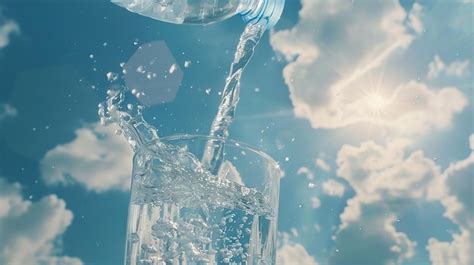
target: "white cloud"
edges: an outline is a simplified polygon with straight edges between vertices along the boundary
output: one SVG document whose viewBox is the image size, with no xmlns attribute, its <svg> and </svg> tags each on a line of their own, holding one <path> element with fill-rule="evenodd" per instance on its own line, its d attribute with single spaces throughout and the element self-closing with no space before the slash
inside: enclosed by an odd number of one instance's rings
<svg viewBox="0 0 474 265">
<path fill-rule="evenodd" d="M 337 160 L 338 168 L 338 175 L 348 181 L 352 188 L 357 192 L 357 196 L 367 202 L 382 200 L 388 197 L 395 198 L 415 199 L 422 198 L 427 194 L 429 185 L 433 179 L 440 175 L 440 168 L 430 159 L 425 157 L 422 151 L 416 151 L 406 155 L 406 149 L 411 141 L 399 139 L 391 142 L 385 146 L 369 141 L 363 143 L 357 147 L 345 145 L 339 151 Z"/>
<path fill-rule="evenodd" d="M 385 110 L 379 119 L 374 122 L 395 130 L 403 134 L 419 134 L 426 133 L 435 129 L 445 128 L 450 126 L 455 115 L 463 111 L 468 105 L 468 100 L 462 92 L 456 88 L 452 87 L 447 87 L 434 90 L 430 89 L 427 85 L 414 81 L 410 81 L 397 87 L 389 100 L 385 104 Z M 370 102 L 365 102 L 368 103 L 370 109 Z"/>
<path fill-rule="evenodd" d="M 385 145 L 381 145 L 368 141 L 356 146 L 345 145 L 339 150 L 337 160 L 338 167 L 337 174 L 348 182 L 356 192 L 355 196 L 347 202 L 347 206 L 340 216 L 341 224 L 334 238 L 338 252 L 333 252 L 330 258 L 330 265 L 361 264 L 401 264 L 414 256 L 416 242 L 410 239 L 407 234 L 396 230 L 394 225 L 400 212 L 400 205 L 405 205 L 417 200 L 423 200 L 427 198 L 431 183 L 441 175 L 440 168 L 420 151 L 407 152 L 410 141 L 398 138 Z M 364 242 L 363 246 L 357 242 Z"/>
<path fill-rule="evenodd" d="M 315 209 L 320 208 L 321 204 L 321 202 L 319 198 L 317 197 L 313 197 L 311 198 L 312 208 Z"/>
<path fill-rule="evenodd" d="M 471 152 L 468 157 L 460 161 L 451 164 L 443 173 L 440 177 L 434 180 L 431 184 L 428 195 L 428 198 L 434 200 L 440 200 L 446 209 L 445 215 L 454 222 L 460 226 L 465 228 L 474 229 L 474 202 L 472 199 L 472 188 L 474 185 L 474 134 L 470 136 L 470 141 L 469 145 Z"/>
<path fill-rule="evenodd" d="M 419 34 L 423 32 L 425 28 L 424 27 L 421 17 L 423 16 L 423 10 L 422 6 L 418 4 L 414 4 L 411 11 L 408 15 L 408 26 L 415 32 Z"/>
<path fill-rule="evenodd" d="M 332 169 L 331 168 L 323 159 L 319 158 L 315 160 L 315 162 L 316 166 L 323 170 L 324 171 L 328 172 Z"/>
<path fill-rule="evenodd" d="M 435 56 L 432 62 L 430 62 L 428 68 L 429 68 L 427 76 L 428 79 L 434 79 L 438 77 L 443 74 L 447 76 L 462 77 L 466 77 L 469 73 L 470 60 L 459 61 L 459 60 L 454 61 L 449 64 L 447 64 L 441 59 L 439 55 L 435 55 Z"/>
<path fill-rule="evenodd" d="M 9 117 L 15 117 L 17 114 L 17 110 L 12 106 L 6 103 L 2 104 L 0 104 L 0 121 Z"/>
<path fill-rule="evenodd" d="M 20 32 L 20 28 L 18 24 L 14 21 L 5 19 L 1 13 L 0 11 L 0 49 L 1 49 L 7 46 L 10 42 L 10 38 L 12 34 L 19 34 Z"/>
<path fill-rule="evenodd" d="M 432 265 L 468 265 L 473 264 L 472 249 L 473 247 L 474 237 L 472 234 L 472 230 L 470 231 L 463 229 L 461 234 L 453 234 L 453 242 L 441 242 L 434 238 L 430 238 L 427 247 Z"/>
<path fill-rule="evenodd" d="M 276 265 L 296 265 L 294 264 L 303 265 L 318 265 L 315 259 L 310 255 L 309 255 L 307 251 L 302 245 L 294 243 L 290 243 L 288 242 L 281 247 L 277 251 L 277 256 Z"/>
<path fill-rule="evenodd" d="M 313 180 L 315 177 L 313 172 L 306 167 L 302 167 L 298 169 L 297 172 L 298 175 L 305 175 L 308 180 Z"/>
<path fill-rule="evenodd" d="M 341 216 L 341 224 L 335 238 L 336 246 L 340 251 L 331 255 L 330 264 L 399 264 L 413 256 L 416 243 L 409 239 L 407 235 L 396 230 L 393 224 L 400 210 L 400 205 L 405 205 L 414 201 L 427 200 L 440 201 L 445 208 L 445 215 L 455 223 L 459 225 L 460 232 L 454 232 L 452 242 L 442 242 L 435 238 L 430 238 L 427 247 L 432 265 L 465 265 L 470 264 L 474 261 L 470 250 L 473 246 L 474 238 L 472 232 L 474 228 L 474 221 L 472 193 L 474 182 L 474 151 L 466 159 L 453 163 L 443 172 L 435 162 L 428 158 L 420 151 L 406 152 L 411 141 L 399 139 L 392 141 L 386 145 L 379 145 L 371 141 L 365 142 L 358 146 L 343 146 L 339 151 L 337 161 L 338 167 L 337 174 L 349 182 L 356 193 L 355 197 L 349 200 L 347 206 Z M 470 148 L 474 150 L 474 134 L 470 138 Z M 360 249 L 356 242 L 364 242 L 364 246 L 374 246 Z M 364 252 L 365 250 L 379 254 L 374 256 Z M 350 253 L 359 253 L 354 256 Z"/>
<path fill-rule="evenodd" d="M 451 242 L 441 242 L 434 238 L 430 238 L 427 248 L 433 265 L 466 265 L 474 263 L 474 256 L 471 251 L 474 246 L 474 210 L 473 192 L 474 182 L 474 133 L 470 138 L 470 142 L 471 154 L 465 159 L 452 164 L 448 167 L 439 179 L 433 182 L 432 190 L 430 190 L 429 197 L 432 199 L 440 199 L 445 209 L 445 216 L 460 226 L 460 233 L 452 233 L 453 239 Z"/>
<path fill-rule="evenodd" d="M 405 134 L 422 134 L 431 129 L 448 127 L 455 114 L 463 110 L 468 103 L 465 97 L 457 88 L 432 89 L 421 83 L 405 80 L 397 80 L 388 73 L 382 74 L 391 57 L 399 51 L 407 48 L 416 37 L 424 31 L 421 23 L 422 7 L 415 3 L 410 12 L 405 11 L 397 0 L 378 1 L 312 0 L 303 0 L 300 15 L 300 20 L 293 28 L 273 33 L 271 37 L 271 43 L 274 49 L 283 54 L 289 62 L 283 73 L 285 81 L 289 88 L 296 117 L 308 118 L 314 128 L 338 128 L 361 123 L 373 124 Z M 437 115 L 425 115 L 434 111 Z"/>
<path fill-rule="evenodd" d="M 49 185 L 58 184 L 67 184 L 74 182 L 84 185 L 89 190 L 97 192 L 103 192 L 111 189 L 128 190 L 130 185 L 133 153 L 125 139 L 121 136 L 117 136 L 113 127 L 105 127 L 97 123 L 80 129 L 76 130 L 76 138 L 71 142 L 57 146 L 51 150 L 47 152 L 41 162 L 41 171 L 43 180 Z"/>
<path fill-rule="evenodd" d="M 351 199 L 348 206 L 345 210 L 345 214 L 341 215 L 341 224 L 340 229 L 335 237 L 335 249 L 329 258 L 329 265 L 343 265 L 352 264 L 356 265 L 371 264 L 400 264 L 414 256 L 414 250 L 416 243 L 410 240 L 406 234 L 396 231 L 394 224 L 397 218 L 392 214 L 386 214 L 386 210 L 383 203 L 379 203 L 363 204 L 355 199 Z M 358 212 L 357 218 L 348 217 L 347 212 Z"/>
<path fill-rule="evenodd" d="M 71 223 L 73 218 L 72 212 L 66 209 L 65 202 L 54 195 L 49 195 L 34 203 L 28 200 L 24 200 L 21 194 L 21 187 L 18 183 L 10 184 L 0 177 L 0 230 L 2 235 L 0 238 L 0 264 L 17 265 L 53 265 L 57 264 L 66 265 L 82 265 L 82 262 L 76 258 L 55 256 L 58 251 L 55 246 L 55 242 L 64 232 Z"/>
<path fill-rule="evenodd" d="M 345 191 L 345 190 L 344 186 L 340 183 L 332 179 L 326 181 L 322 184 L 323 190 L 323 191 L 326 195 L 338 197 L 342 197 L 344 195 Z"/>
</svg>

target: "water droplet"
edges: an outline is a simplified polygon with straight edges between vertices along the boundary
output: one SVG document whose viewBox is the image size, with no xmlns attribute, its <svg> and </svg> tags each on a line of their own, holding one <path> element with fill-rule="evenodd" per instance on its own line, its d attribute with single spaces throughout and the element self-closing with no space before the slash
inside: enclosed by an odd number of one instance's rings
<svg viewBox="0 0 474 265">
<path fill-rule="evenodd" d="M 106 75 L 109 82 L 113 82 L 117 80 L 118 76 L 117 74 L 112 72 L 108 72 Z"/>
<path fill-rule="evenodd" d="M 145 72 L 145 67 L 141 65 L 137 67 L 136 72 L 144 74 Z"/>
<path fill-rule="evenodd" d="M 169 73 L 172 74 L 177 70 L 177 66 L 175 62 L 174 64 L 171 65 L 169 69 Z"/>
</svg>

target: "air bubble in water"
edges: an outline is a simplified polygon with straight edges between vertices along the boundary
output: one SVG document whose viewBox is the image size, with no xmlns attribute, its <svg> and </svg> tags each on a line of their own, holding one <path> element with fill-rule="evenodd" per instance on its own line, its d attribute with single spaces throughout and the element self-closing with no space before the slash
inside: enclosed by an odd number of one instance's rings
<svg viewBox="0 0 474 265">
<path fill-rule="evenodd" d="M 129 239 L 132 243 L 136 243 L 139 242 L 139 237 L 137 233 L 131 233 Z"/>
</svg>

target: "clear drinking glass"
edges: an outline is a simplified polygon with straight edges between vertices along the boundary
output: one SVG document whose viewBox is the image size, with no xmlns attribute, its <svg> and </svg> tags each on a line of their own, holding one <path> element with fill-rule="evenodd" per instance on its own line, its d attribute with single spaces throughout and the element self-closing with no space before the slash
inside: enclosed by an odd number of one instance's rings
<svg viewBox="0 0 474 265">
<path fill-rule="evenodd" d="M 125 265 L 211 264 L 275 264 L 277 217 L 278 213 L 279 181 L 282 174 L 277 163 L 266 154 L 239 142 L 203 136 L 182 135 L 163 138 L 158 142 L 153 142 L 138 150 L 134 157 L 132 186 L 128 222 Z M 216 176 L 212 175 L 201 161 L 208 143 L 216 144 L 224 148 Z"/>
</svg>

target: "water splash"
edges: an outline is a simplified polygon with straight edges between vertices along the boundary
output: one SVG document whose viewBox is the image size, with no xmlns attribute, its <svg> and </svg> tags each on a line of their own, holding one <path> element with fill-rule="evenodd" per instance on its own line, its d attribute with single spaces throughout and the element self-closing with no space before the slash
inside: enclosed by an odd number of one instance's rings
<svg viewBox="0 0 474 265">
<path fill-rule="evenodd" d="M 98 105 L 98 114 L 102 125 L 116 124 L 121 129 L 117 130 L 117 134 L 123 134 L 133 150 L 135 152 L 148 143 L 159 140 L 157 129 L 145 121 L 142 113 L 144 108 L 145 107 L 135 102 L 136 98 L 140 96 L 126 88 L 122 88 L 117 90 L 108 90 L 106 101 Z"/>
</svg>

